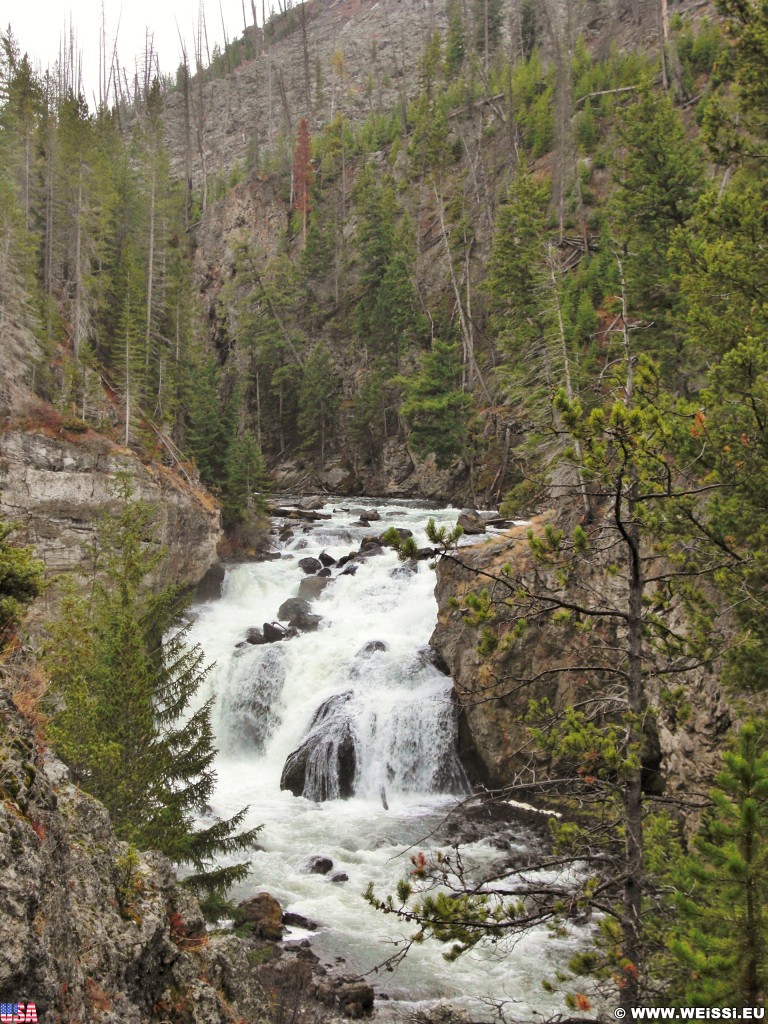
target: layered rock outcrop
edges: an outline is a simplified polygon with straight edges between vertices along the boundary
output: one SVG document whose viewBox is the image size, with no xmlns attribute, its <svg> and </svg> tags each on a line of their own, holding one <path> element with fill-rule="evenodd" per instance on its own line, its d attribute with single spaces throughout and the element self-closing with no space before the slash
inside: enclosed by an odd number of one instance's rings
<svg viewBox="0 0 768 1024">
<path fill-rule="evenodd" d="M 441 558 L 437 568 L 438 622 L 430 642 L 444 659 L 453 678 L 460 711 L 460 740 L 465 763 L 477 781 L 495 788 L 531 779 L 531 767 L 543 767 L 544 759 L 531 742 L 529 730 L 522 720 L 530 700 L 547 700 L 556 712 L 593 696 L 611 682 L 612 676 L 578 670 L 562 671 L 563 667 L 590 663 L 590 653 L 599 644 L 606 664 L 620 665 L 622 646 L 615 620 L 601 620 L 592 631 L 580 630 L 576 624 L 531 623 L 523 637 L 508 646 L 502 642 L 488 657 L 478 653 L 482 625 L 474 625 L 460 602 L 467 594 L 487 589 L 495 602 L 493 629 L 501 640 L 513 626 L 512 612 L 501 603 L 513 593 L 498 581 L 505 565 L 510 567 L 510 575 L 534 580 L 535 568 L 527 535 L 530 526 L 515 526 L 501 535 L 459 551 L 456 558 Z M 682 795 L 707 791 L 718 768 L 732 713 L 714 670 L 702 666 L 676 678 L 672 686 L 681 690 L 670 695 L 666 679 L 649 671 L 646 680 L 649 699 L 656 712 L 646 731 L 644 762 L 668 795 Z M 618 575 L 613 583 L 600 564 L 595 563 L 579 585 L 595 594 L 624 585 Z M 555 517 L 549 513 L 535 521 L 532 528 L 540 530 Z M 680 625 L 680 611 L 674 607 L 669 611 L 671 628 Z"/>
<path fill-rule="evenodd" d="M 264 996 L 249 967 L 246 947 L 232 935 L 208 936 L 197 901 L 179 885 L 169 862 L 158 854 L 138 853 L 116 839 L 104 807 L 70 783 L 65 766 L 45 752 L 4 691 L 0 690 L 0 913 L 3 940 L 0 946 L 0 994 L 5 1002 L 35 1001 L 39 1019 L 52 1023 L 146 1024 L 169 1019 L 181 1024 L 216 1024 L 245 1019 L 255 1022 L 264 1018 Z"/>
<path fill-rule="evenodd" d="M 154 543 L 161 545 L 168 554 L 158 574 L 158 582 L 175 581 L 184 585 L 196 585 L 216 559 L 216 548 L 220 535 L 220 516 L 217 508 L 203 489 L 197 490 L 166 466 L 143 463 L 131 452 L 90 431 L 78 437 L 51 436 L 43 431 L 12 429 L 0 434 L 0 515 L 21 525 L 18 540 L 33 544 L 50 577 L 87 568 L 100 514 L 117 507 L 118 500 L 113 491 L 116 475 L 127 472 L 132 479 L 135 496 L 156 506 Z M 42 600 L 48 604 L 42 612 L 54 610 L 55 590 Z"/>
</svg>

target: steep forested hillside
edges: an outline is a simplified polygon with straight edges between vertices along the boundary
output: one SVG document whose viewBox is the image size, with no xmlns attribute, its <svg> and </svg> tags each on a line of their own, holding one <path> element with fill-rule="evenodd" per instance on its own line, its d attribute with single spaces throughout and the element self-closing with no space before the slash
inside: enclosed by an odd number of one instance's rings
<svg viewBox="0 0 768 1024">
<path fill-rule="evenodd" d="M 668 256 L 674 232 L 684 230 L 711 174 L 718 189 L 724 172 L 697 142 L 714 91 L 727 87 L 730 50 L 714 12 L 699 5 L 673 5 L 656 25 L 656 6 L 522 3 L 404 9 L 381 5 L 328 9 L 311 3 L 272 17 L 265 33 L 253 30 L 192 75 L 186 59 L 174 81 L 148 78 L 111 109 L 90 110 L 63 76 L 38 79 L 11 36 L 4 41 L 4 305 L 8 324 L 25 322 L 45 349 L 35 362 L 34 389 L 69 419 L 110 430 L 121 441 L 195 458 L 204 482 L 235 494 L 234 447 L 247 445 L 254 480 L 262 473 L 257 447 L 288 482 L 339 490 L 500 497 L 521 484 L 512 505 L 535 494 L 553 451 L 540 435 L 548 393 L 567 380 L 577 392 L 610 360 L 621 272 L 613 251 L 625 250 L 627 314 L 649 324 L 642 345 L 665 359 L 677 387 L 697 387 L 699 366 L 685 350 L 684 234 Z M 231 525 L 242 518 L 242 498 L 229 499 Z"/>
</svg>

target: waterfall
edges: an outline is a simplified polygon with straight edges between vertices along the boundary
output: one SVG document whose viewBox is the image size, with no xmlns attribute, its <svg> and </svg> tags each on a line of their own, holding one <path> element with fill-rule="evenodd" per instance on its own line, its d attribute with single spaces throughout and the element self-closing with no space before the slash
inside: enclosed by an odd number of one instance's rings
<svg viewBox="0 0 768 1024">
<path fill-rule="evenodd" d="M 321 512 L 330 517 L 307 526 L 298 521 L 282 532 L 276 560 L 229 566 L 220 600 L 196 606 L 191 635 L 215 664 L 200 699 L 215 695 L 218 785 L 210 811 L 226 818 L 247 805 L 246 826 L 262 825 L 258 848 L 251 853 L 252 877 L 231 893 L 236 901 L 266 888 L 289 910 L 321 923 L 311 942 L 315 952 L 329 964 L 343 957 L 349 970 L 366 973 L 393 953 L 392 942 L 409 941 L 413 927 L 372 910 L 360 896 L 370 881 L 379 895 L 391 894 L 408 870 L 413 849 L 449 849 L 458 838 L 449 812 L 468 787 L 456 754 L 456 713 L 450 682 L 430 661 L 428 643 L 437 616 L 433 574 L 426 561 L 404 566 L 390 548 L 344 565 L 330 565 L 330 577 L 306 576 L 298 562 L 308 557 L 339 561 L 390 526 L 412 530 L 417 544 L 427 544 L 423 526 L 432 514 L 439 525 L 456 523 L 457 509 L 429 510 L 412 502 L 376 504 L 381 520 L 364 525 L 355 511 L 336 511 L 330 502 Z M 513 999 L 519 1015 L 557 1008 L 557 998 L 542 994 L 541 980 L 556 970 L 546 966 L 558 952 L 558 943 L 543 930 L 525 937 L 504 958 L 478 951 L 454 964 L 444 962 L 444 947 L 433 939 L 418 945 L 394 974 L 378 974 L 374 987 L 404 1009 L 446 998 L 479 1021 L 487 1014 L 482 1002 Z M 248 644 L 248 632 L 276 620 L 282 603 L 297 596 L 303 579 L 312 579 L 311 614 L 322 617 L 314 629 L 272 644 Z M 464 866 L 496 870 L 515 848 L 523 850 L 535 839 L 518 823 L 504 832 L 474 831 L 475 838 L 461 847 Z M 308 872 L 308 861 L 319 854 L 330 859 L 346 883 Z"/>
<path fill-rule="evenodd" d="M 451 700 L 451 681 L 414 647 L 415 630 L 423 623 L 422 642 L 426 642 L 434 615 L 433 576 L 427 564 L 402 566 L 391 550 L 351 563 L 356 572 L 333 566 L 311 610 L 322 618 L 318 628 L 287 641 L 254 646 L 244 641 L 245 629 L 222 660 L 228 663 L 224 688 L 219 696 L 218 739 L 225 750 L 283 762 L 282 787 L 313 800 L 330 800 L 358 795 L 467 792 L 466 780 L 456 755 L 456 710 Z M 298 562 L 320 556 L 334 562 L 355 550 L 365 536 L 378 535 L 393 522 L 409 522 L 412 510 L 389 511 L 380 523 L 353 527 L 354 517 L 341 512 L 333 523 L 324 522 L 281 542 L 281 559 L 232 570 L 225 585 L 226 597 L 245 590 L 257 575 L 261 585 L 256 598 L 250 628 L 275 619 L 284 600 L 297 597 L 302 581 L 309 579 Z"/>
</svg>

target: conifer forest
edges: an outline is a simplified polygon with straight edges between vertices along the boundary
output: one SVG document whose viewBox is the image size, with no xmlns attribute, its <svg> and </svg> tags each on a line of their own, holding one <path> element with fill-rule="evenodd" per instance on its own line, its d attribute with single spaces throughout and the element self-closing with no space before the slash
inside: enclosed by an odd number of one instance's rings
<svg viewBox="0 0 768 1024">
<path fill-rule="evenodd" d="M 308 1024 L 362 1018 L 430 1024 L 763 1018 L 768 987 L 768 103 L 768 0 L 277 0 L 277 7 L 243 6 L 243 33 L 215 45 L 201 4 L 193 40 L 165 63 L 148 30 L 145 52 L 129 67 L 101 28 L 97 80 L 87 79 L 75 28 L 45 68 L 9 24 L 0 37 L 0 1019 L 78 1024 Z"/>
</svg>

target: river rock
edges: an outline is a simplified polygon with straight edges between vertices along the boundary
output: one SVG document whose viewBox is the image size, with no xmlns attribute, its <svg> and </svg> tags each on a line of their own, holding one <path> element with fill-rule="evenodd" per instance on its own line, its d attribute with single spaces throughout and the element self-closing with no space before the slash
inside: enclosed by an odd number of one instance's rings
<svg viewBox="0 0 768 1024">
<path fill-rule="evenodd" d="M 261 645 L 267 642 L 262 630 L 256 627 L 252 627 L 247 630 L 245 638 L 246 643 L 253 645 Z"/>
<path fill-rule="evenodd" d="M 280 789 L 287 789 L 297 796 L 303 796 L 316 801 L 351 797 L 354 793 L 354 785 L 357 763 L 354 734 L 346 705 L 354 695 L 351 690 L 334 695 L 322 703 L 313 716 L 307 735 L 300 745 L 287 757 L 281 778 Z"/>
<path fill-rule="evenodd" d="M 366 510 L 361 512 L 359 517 L 362 522 L 366 524 L 372 522 L 379 521 L 381 517 L 377 510 Z"/>
<path fill-rule="evenodd" d="M 381 544 L 387 544 L 387 535 L 396 534 L 402 542 L 403 541 L 412 537 L 413 537 L 413 533 L 409 528 L 395 527 L 389 527 L 387 531 L 378 536 L 378 542 Z"/>
<path fill-rule="evenodd" d="M 328 567 L 324 567 L 316 574 L 320 578 L 330 578 L 332 575 L 331 569 Z"/>
<path fill-rule="evenodd" d="M 419 649 L 418 654 L 421 659 L 435 667 L 438 671 L 447 676 L 450 675 L 450 669 L 444 658 L 438 650 L 428 645 Z"/>
<path fill-rule="evenodd" d="M 319 572 L 323 567 L 322 563 L 316 558 L 309 556 L 299 560 L 298 564 L 299 566 L 305 574 L 313 574 Z"/>
<path fill-rule="evenodd" d="M 378 537 L 368 536 L 362 539 L 358 552 L 354 557 L 357 560 L 380 554 L 383 552 L 383 548 Z"/>
<path fill-rule="evenodd" d="M 331 858 L 323 855 L 313 855 L 306 861 L 302 870 L 304 873 L 326 875 L 331 872 L 334 866 Z"/>
<path fill-rule="evenodd" d="M 337 564 L 337 560 L 331 556 L 327 552 L 323 551 L 318 555 L 318 559 L 324 567 L 331 567 Z"/>
<path fill-rule="evenodd" d="M 349 881 L 349 877 L 347 873 L 342 871 L 338 871 L 331 874 L 330 881 L 333 883 L 343 883 Z"/>
<path fill-rule="evenodd" d="M 388 650 L 388 646 L 385 642 L 378 640 L 373 640 L 368 642 L 356 653 L 356 657 L 368 659 L 378 652 L 383 652 Z"/>
<path fill-rule="evenodd" d="M 358 1019 L 369 1014 L 373 1011 L 374 999 L 374 989 L 366 982 L 357 980 L 342 983 L 335 991 L 335 999 L 343 1015 L 351 1019 Z"/>
<path fill-rule="evenodd" d="M 479 512 L 472 509 L 466 509 L 461 512 L 458 518 L 457 524 L 462 527 L 465 534 L 470 535 L 478 535 L 486 532 L 486 523 Z"/>
<path fill-rule="evenodd" d="M 277 614 L 278 619 L 288 622 L 291 627 L 303 631 L 314 631 L 322 620 L 322 617 L 311 613 L 308 601 L 301 597 L 287 599 L 280 607 Z M 322 581 L 321 591 L 327 581 Z M 309 581 L 302 580 L 302 584 Z"/>
<path fill-rule="evenodd" d="M 309 496 L 301 499 L 298 503 L 298 508 L 304 511 L 318 511 L 324 506 L 325 502 L 323 498 L 319 496 Z"/>
<path fill-rule="evenodd" d="M 417 564 L 414 560 L 410 559 L 406 561 L 390 570 L 390 576 L 395 579 L 402 578 L 407 578 L 417 572 Z"/>
<path fill-rule="evenodd" d="M 295 927 L 304 929 L 309 931 L 313 931 L 317 930 L 318 926 L 317 922 L 309 919 L 295 912 L 284 912 L 282 919 L 283 924 L 289 927 Z"/>
<path fill-rule="evenodd" d="M 271 643 L 289 639 L 296 634 L 279 623 L 269 622 L 263 623 L 263 631 L 264 643 Z"/>
<path fill-rule="evenodd" d="M 358 570 L 358 565 L 354 564 L 348 564 L 342 571 L 341 575 L 355 575 Z"/>
<path fill-rule="evenodd" d="M 329 577 L 309 576 L 301 580 L 299 587 L 298 596 L 295 600 L 301 600 L 305 602 L 311 601 L 318 598 L 330 581 Z M 302 617 L 302 621 L 306 621 L 310 617 L 321 621 L 321 616 L 313 615 L 307 611 Z M 307 630 L 311 628 L 316 628 L 317 623 L 312 627 L 299 625 L 298 627 Z"/>
<path fill-rule="evenodd" d="M 198 585 L 195 594 L 195 602 L 207 602 L 220 599 L 222 595 L 222 586 L 226 573 L 224 566 L 217 562 L 208 569 Z"/>
<path fill-rule="evenodd" d="M 278 551 L 265 550 L 255 553 L 250 560 L 254 562 L 259 562 L 276 561 L 282 559 L 282 553 Z"/>
<path fill-rule="evenodd" d="M 235 914 L 235 923 L 250 925 L 250 929 L 260 938 L 271 941 L 281 941 L 284 932 L 282 908 L 276 898 L 267 892 L 261 892 L 238 905 Z"/>
<path fill-rule="evenodd" d="M 428 546 L 426 547 L 418 548 L 414 556 L 418 560 L 427 560 L 435 557 L 439 553 L 437 549 Z"/>
</svg>

